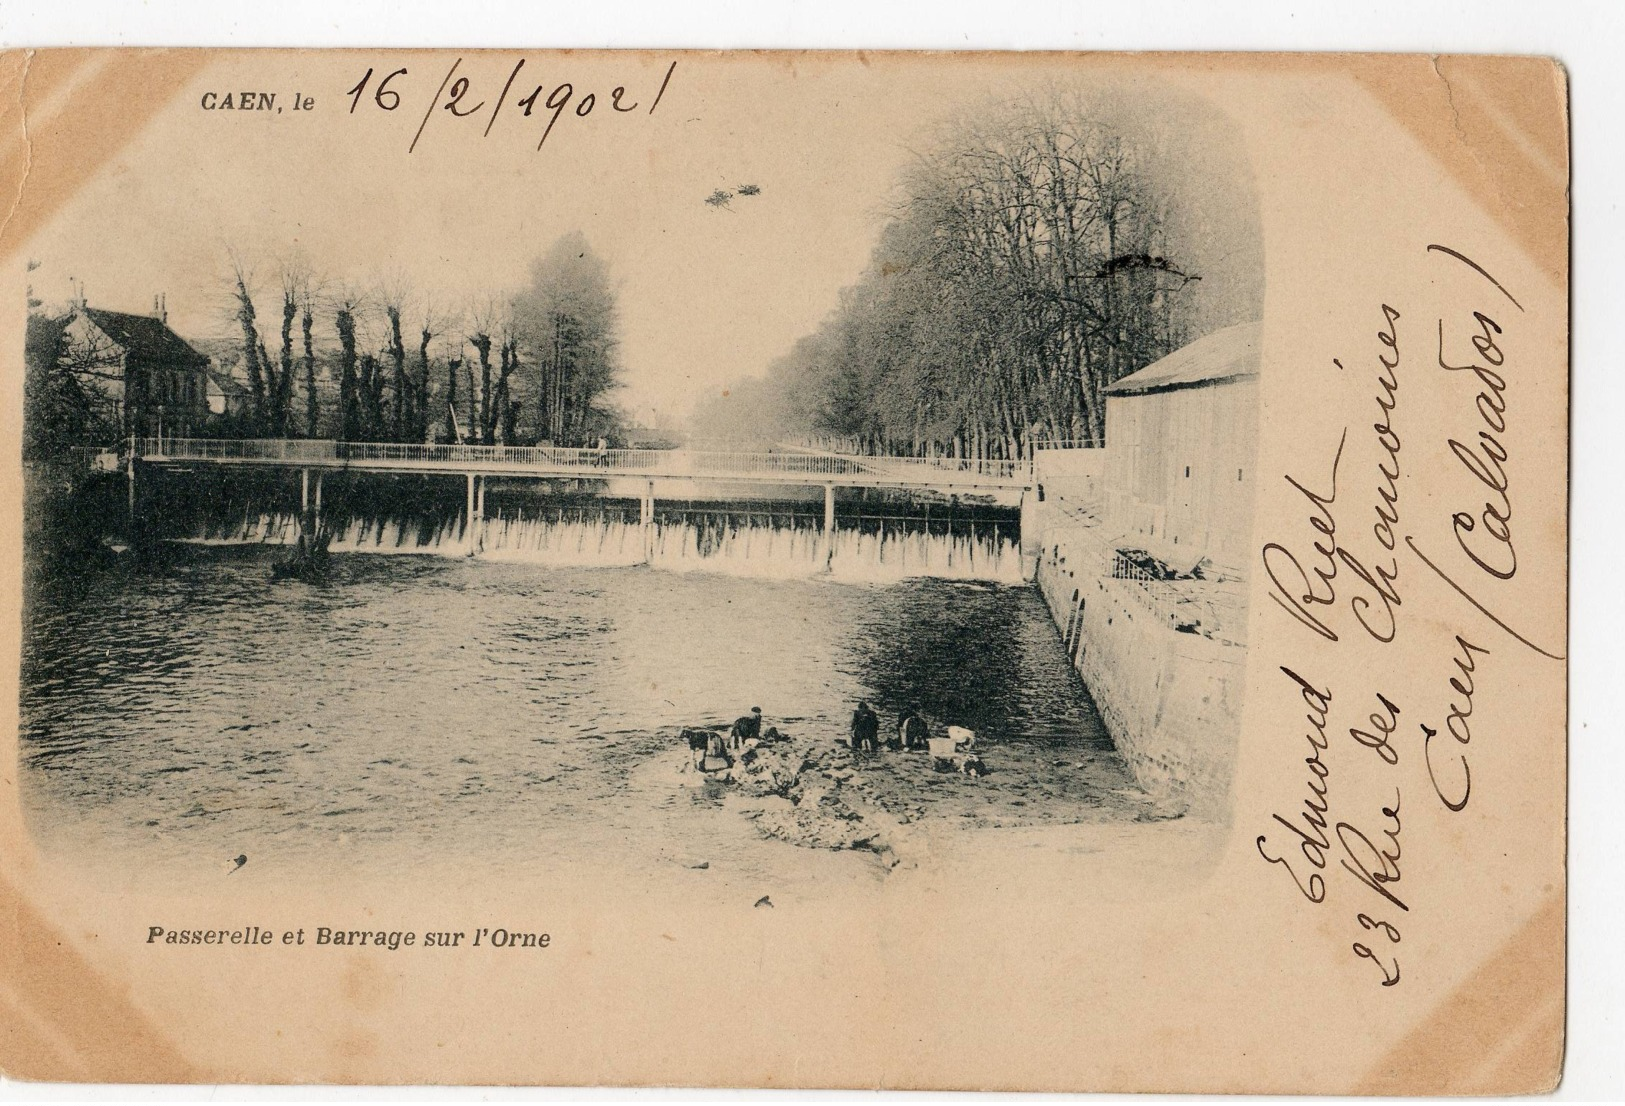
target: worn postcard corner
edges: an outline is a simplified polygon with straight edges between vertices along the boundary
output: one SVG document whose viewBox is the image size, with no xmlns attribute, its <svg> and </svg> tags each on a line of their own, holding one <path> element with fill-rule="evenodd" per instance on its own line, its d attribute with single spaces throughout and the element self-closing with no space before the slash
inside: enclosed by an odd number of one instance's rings
<svg viewBox="0 0 1625 1106">
<path fill-rule="evenodd" d="M 50 50 L 0 54 L 4 420 L 5 693 L 16 701 L 0 795 L 0 1068 L 19 1079 L 143 1082 L 542 1084 L 1408 1095 L 1545 1093 L 1561 1080 L 1565 1013 L 1569 137 L 1565 71 L 1549 58 L 1342 55 Z"/>
</svg>

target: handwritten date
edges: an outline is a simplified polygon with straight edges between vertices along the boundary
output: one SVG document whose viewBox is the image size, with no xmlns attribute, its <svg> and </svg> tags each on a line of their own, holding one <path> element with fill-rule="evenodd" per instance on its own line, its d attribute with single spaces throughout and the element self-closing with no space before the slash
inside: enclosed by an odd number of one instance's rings
<svg viewBox="0 0 1625 1106">
<path fill-rule="evenodd" d="M 482 137 L 489 136 L 513 93 L 524 93 L 513 100 L 512 112 L 519 112 L 522 119 L 536 118 L 541 131 L 535 148 L 540 152 L 562 117 L 584 120 L 595 114 L 623 115 L 641 111 L 652 115 L 667 92 L 678 65 L 671 61 L 658 88 L 639 93 L 619 84 L 607 90 L 583 89 L 568 81 L 534 83 L 519 81 L 527 59 L 518 59 L 495 95 L 489 93 L 494 86 L 460 71 L 465 60 L 459 56 L 444 74 L 433 97 L 429 100 L 407 152 L 415 152 L 437 110 L 459 120 L 474 117 L 485 120 Z M 416 90 L 411 68 L 402 66 L 382 73 L 370 66 L 345 94 L 349 99 L 349 114 L 368 111 L 397 112 Z"/>
</svg>

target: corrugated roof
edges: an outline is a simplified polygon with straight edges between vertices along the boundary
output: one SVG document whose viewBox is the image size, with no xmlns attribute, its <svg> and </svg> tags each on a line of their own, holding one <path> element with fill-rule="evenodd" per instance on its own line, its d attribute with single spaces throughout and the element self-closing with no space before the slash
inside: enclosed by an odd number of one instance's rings
<svg viewBox="0 0 1625 1106">
<path fill-rule="evenodd" d="M 1182 388 L 1203 386 L 1258 375 L 1262 325 L 1256 321 L 1236 325 L 1214 332 L 1123 378 L 1103 390 L 1108 395 L 1137 395 Z"/>
<path fill-rule="evenodd" d="M 130 314 L 86 307 L 82 309 L 83 313 L 115 342 L 138 359 L 153 362 L 175 363 L 204 362 L 207 358 L 191 346 L 159 319 L 150 316 Z"/>
</svg>

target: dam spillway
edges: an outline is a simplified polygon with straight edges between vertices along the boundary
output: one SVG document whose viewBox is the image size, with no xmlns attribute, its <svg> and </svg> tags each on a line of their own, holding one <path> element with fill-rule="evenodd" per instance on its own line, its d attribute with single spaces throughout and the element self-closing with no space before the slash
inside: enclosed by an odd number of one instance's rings
<svg viewBox="0 0 1625 1106">
<path fill-rule="evenodd" d="M 894 579 L 924 575 L 1019 582 L 1030 577 L 1036 556 L 1022 545 L 1021 522 L 1030 503 L 1031 465 L 1020 461 L 963 458 L 859 457 L 796 448 L 758 453 L 268 440 L 145 439 L 136 443 L 126 464 L 130 527 L 197 541 L 293 542 L 308 526 L 325 530 L 335 551 L 452 553 L 460 540 L 464 554 L 572 565 L 646 564 L 675 569 L 709 568 L 751 575 L 799 575 L 824 571 L 848 579 Z M 203 505 L 201 524 L 185 485 L 194 479 L 215 487 L 257 486 L 264 502 L 246 502 L 240 528 L 225 521 L 219 502 Z M 370 484 L 364 512 L 324 509 L 324 483 Z M 815 529 L 796 506 L 821 495 L 824 509 Z M 454 482 L 464 485 L 461 518 L 452 517 L 446 489 Z M 298 481 L 298 500 L 283 507 L 289 476 Z M 619 501 L 637 502 L 637 521 L 629 522 Z M 597 510 L 583 508 L 582 495 L 598 501 Z M 176 526 L 176 512 L 195 516 Z"/>
<path fill-rule="evenodd" d="M 458 480 L 353 472 L 326 476 L 320 509 L 333 552 L 460 556 L 565 567 L 621 567 L 644 564 L 668 571 L 708 571 L 767 578 L 794 578 L 821 574 L 851 582 L 882 582 L 923 576 L 1023 583 L 1019 508 L 1003 496 L 958 497 L 919 489 L 842 489 L 834 496 L 819 488 L 672 481 L 670 488 L 685 496 L 649 502 L 625 494 L 631 481 L 482 480 L 471 517 Z M 145 523 L 155 537 L 212 545 L 295 544 L 309 488 L 287 473 L 169 469 L 146 475 Z"/>
</svg>

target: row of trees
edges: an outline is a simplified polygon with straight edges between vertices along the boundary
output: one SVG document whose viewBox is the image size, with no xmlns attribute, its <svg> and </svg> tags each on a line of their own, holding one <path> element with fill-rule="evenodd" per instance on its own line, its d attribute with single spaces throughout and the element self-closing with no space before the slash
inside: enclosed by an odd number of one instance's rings
<svg viewBox="0 0 1625 1106">
<path fill-rule="evenodd" d="M 905 174 L 898 204 L 861 279 L 842 293 L 837 311 L 769 369 L 765 388 L 734 388 L 742 403 L 705 403 L 696 413 L 696 429 L 739 421 L 742 404 L 753 408 L 748 418 L 778 434 L 808 434 L 872 452 L 1008 457 L 1023 455 L 1034 438 L 1100 443 L 1104 434 L 1103 388 L 1185 343 L 1197 274 L 1171 227 L 1172 192 L 1160 177 L 1154 141 L 1075 93 L 1005 104 L 942 131 Z"/>
<path fill-rule="evenodd" d="M 605 401 L 618 380 L 616 304 L 607 269 L 579 232 L 562 237 L 532 266 L 527 285 L 514 294 L 484 296 L 458 310 L 444 310 L 400 280 L 382 282 L 364 291 L 351 286 L 329 287 L 304 264 L 281 265 L 276 275 L 275 314 L 267 326 L 246 265 L 234 257 L 230 297 L 239 337 L 226 358 L 239 364 L 248 395 L 233 432 L 274 436 L 336 437 L 353 441 L 423 442 L 435 437 L 487 444 L 544 441 L 579 445 L 614 432 L 617 416 Z M 267 330 L 275 334 L 275 353 L 267 346 Z"/>
<path fill-rule="evenodd" d="M 526 285 L 514 293 L 488 296 L 450 311 L 400 280 L 380 282 L 365 289 L 322 280 L 306 263 L 284 263 L 257 277 L 244 257 L 233 255 L 225 287 L 224 336 L 191 342 L 210 356 L 217 385 L 226 391 L 226 411 L 207 417 L 205 431 L 233 437 L 319 437 L 358 441 L 588 444 L 617 434 L 619 415 L 607 402 L 618 378 L 617 312 L 607 268 L 579 233 L 564 236 L 532 265 Z M 132 433 L 153 433 L 167 402 L 171 432 L 199 432 L 202 392 L 172 396 L 126 385 L 121 352 L 95 328 L 75 327 L 77 305 L 52 311 L 29 293 L 25 430 L 31 456 L 58 456 L 75 446 L 114 446 Z"/>
</svg>

